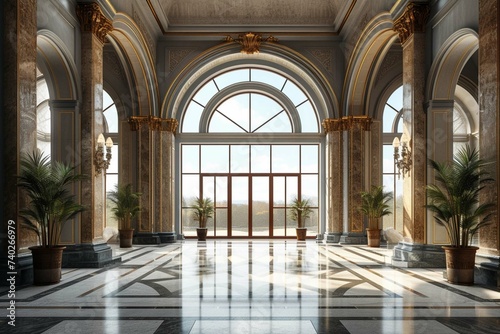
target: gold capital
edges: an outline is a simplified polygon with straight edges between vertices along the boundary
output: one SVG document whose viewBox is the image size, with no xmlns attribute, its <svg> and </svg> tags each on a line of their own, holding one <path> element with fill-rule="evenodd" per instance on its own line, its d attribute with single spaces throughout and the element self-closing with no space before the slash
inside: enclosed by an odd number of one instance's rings
<svg viewBox="0 0 500 334">
<path fill-rule="evenodd" d="M 94 2 L 95 3 L 77 3 L 76 10 L 76 14 L 79 20 L 81 27 L 81 32 L 90 32 L 94 34 L 102 43 L 105 43 L 107 33 L 113 29 L 111 21 L 103 14 L 98 4 Z"/>
<path fill-rule="evenodd" d="M 394 22 L 394 29 L 399 35 L 401 44 L 404 44 L 409 37 L 413 34 L 417 32 L 425 32 L 425 26 L 427 22 L 430 12 L 430 8 L 428 4 L 424 3 L 412 3 L 414 2 L 408 4 L 406 8 L 404 13 Z"/>
<path fill-rule="evenodd" d="M 237 39 L 233 39 L 230 35 L 225 37 L 224 42 L 233 42 L 238 43 L 242 46 L 241 53 L 250 54 L 258 54 L 260 51 L 260 47 L 262 42 L 269 42 L 274 43 L 278 42 L 278 39 L 272 36 L 263 39 L 261 34 L 255 34 L 251 32 L 247 32 L 249 33 L 239 35 Z"/>
<path fill-rule="evenodd" d="M 161 122 L 161 131 L 165 131 L 175 133 L 176 129 L 177 129 L 178 123 L 177 119 L 171 118 L 167 119 L 162 119 Z"/>
<path fill-rule="evenodd" d="M 144 124 L 148 124 L 148 116 L 131 116 L 130 118 L 129 116 L 128 122 L 130 126 L 130 130 L 133 131 L 138 131 Z"/>
</svg>

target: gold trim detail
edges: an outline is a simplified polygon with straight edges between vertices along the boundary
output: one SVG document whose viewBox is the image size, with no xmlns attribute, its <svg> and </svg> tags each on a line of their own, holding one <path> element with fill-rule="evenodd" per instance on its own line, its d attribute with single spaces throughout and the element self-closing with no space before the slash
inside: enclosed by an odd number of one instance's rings
<svg viewBox="0 0 500 334">
<path fill-rule="evenodd" d="M 138 131 L 144 125 L 148 126 L 149 130 L 154 131 L 164 131 L 171 132 L 175 133 L 178 125 L 178 122 L 175 118 L 165 119 L 159 117 L 148 115 L 150 116 L 133 116 L 129 117 L 128 122 L 130 126 L 130 131 Z"/>
<path fill-rule="evenodd" d="M 337 131 L 346 131 L 351 130 L 355 128 L 365 131 L 370 131 L 371 125 L 373 122 L 372 118 L 368 116 L 345 116 L 338 119 L 325 119 L 322 124 L 326 133 Z"/>
<path fill-rule="evenodd" d="M 242 45 L 241 53 L 248 54 L 259 54 L 260 50 L 261 43 L 264 42 L 277 43 L 278 39 L 270 35 L 270 36 L 264 39 L 263 39 L 261 34 L 256 34 L 249 32 L 245 34 L 240 34 L 237 39 L 235 39 L 228 35 L 224 40 L 224 42 L 228 43 L 237 43 Z"/>
<path fill-rule="evenodd" d="M 430 8 L 428 4 L 424 3 L 409 3 L 406 8 L 404 13 L 394 22 L 394 30 L 398 33 L 400 40 L 401 44 L 404 44 L 409 37 L 414 33 L 419 32 L 425 32 L 425 26 L 429 17 L 430 12 Z"/>
<path fill-rule="evenodd" d="M 76 15 L 80 23 L 82 33 L 83 32 L 90 32 L 94 34 L 103 44 L 106 42 L 106 36 L 109 32 L 113 30 L 112 23 L 102 12 L 99 5 L 96 3 L 77 3 L 76 10 Z"/>
</svg>

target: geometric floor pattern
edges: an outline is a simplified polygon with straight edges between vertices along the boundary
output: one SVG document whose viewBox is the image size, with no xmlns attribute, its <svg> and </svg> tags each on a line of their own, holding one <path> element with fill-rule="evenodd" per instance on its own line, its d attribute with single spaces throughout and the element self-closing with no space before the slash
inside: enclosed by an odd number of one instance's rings
<svg viewBox="0 0 500 334">
<path fill-rule="evenodd" d="M 467 286 L 452 285 L 443 280 L 443 269 L 393 268 L 385 263 L 391 254 L 391 250 L 361 246 L 345 246 L 318 244 L 313 241 L 299 242 L 292 240 L 211 240 L 204 242 L 189 240 L 162 246 L 134 246 L 128 249 L 114 248 L 115 255 L 122 256 L 122 262 L 112 267 L 97 269 L 64 269 L 60 284 L 48 286 L 30 286 L 16 291 L 16 327 L 8 326 L 7 311 L 0 319 L 0 333 L 69 333 L 73 334 L 88 333 L 146 334 L 153 333 L 285 333 L 368 333 L 372 334 L 403 333 L 500 333 L 500 290 L 477 285 Z M 9 300 L 5 292 L 0 297 L 0 308 L 6 310 Z"/>
</svg>

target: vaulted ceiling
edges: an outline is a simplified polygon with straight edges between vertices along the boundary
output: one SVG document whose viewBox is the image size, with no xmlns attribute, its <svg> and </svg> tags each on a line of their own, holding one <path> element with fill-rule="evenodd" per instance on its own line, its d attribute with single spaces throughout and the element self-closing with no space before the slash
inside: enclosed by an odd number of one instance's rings
<svg viewBox="0 0 500 334">
<path fill-rule="evenodd" d="M 335 33 L 339 32 L 356 4 L 357 0 L 144 0 L 140 2 L 132 0 L 107 0 L 116 8 L 125 12 L 130 11 L 133 6 L 149 6 L 145 11 L 149 11 L 163 33 L 185 31 L 191 32 L 208 31 L 241 31 L 247 28 L 255 31 L 260 28 L 266 30 L 296 32 L 306 32 L 310 31 Z"/>
</svg>

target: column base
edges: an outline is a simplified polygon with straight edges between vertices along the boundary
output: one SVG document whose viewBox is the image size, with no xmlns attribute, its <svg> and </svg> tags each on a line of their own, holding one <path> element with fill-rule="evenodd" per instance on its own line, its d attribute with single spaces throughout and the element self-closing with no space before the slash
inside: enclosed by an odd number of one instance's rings
<svg viewBox="0 0 500 334">
<path fill-rule="evenodd" d="M 177 238 L 175 232 L 159 232 L 158 234 L 161 243 L 175 243 Z"/>
<path fill-rule="evenodd" d="M 397 246 L 394 247 L 391 262 L 392 266 L 404 268 L 446 268 L 446 263 L 445 254 L 441 246 L 433 245 L 417 244 L 405 242 L 399 242 Z"/>
<path fill-rule="evenodd" d="M 480 254 L 476 254 L 476 265 L 474 273 L 474 282 L 477 284 L 482 284 L 495 287 L 500 287 L 500 256 L 492 256 Z"/>
<path fill-rule="evenodd" d="M 344 233 L 340 235 L 340 239 L 339 243 L 348 245 L 351 244 L 362 244 L 366 245 L 367 243 L 367 239 L 366 235 L 363 234 L 365 233 L 357 233 L 351 232 L 349 233 Z"/>
<path fill-rule="evenodd" d="M 135 233 L 133 240 L 133 244 L 144 245 L 157 245 L 161 243 L 160 237 L 159 237 L 158 233 L 146 232 L 140 232 L 136 234 Z"/>
<path fill-rule="evenodd" d="M 339 243 L 341 238 L 342 234 L 341 232 L 325 232 L 324 235 L 323 241 L 326 243 Z"/>
<path fill-rule="evenodd" d="M 100 268 L 112 265 L 121 262 L 121 257 L 112 257 L 112 249 L 105 243 L 101 243 L 99 244 L 89 244 L 67 245 L 63 253 L 62 264 L 62 268 Z"/>
</svg>

